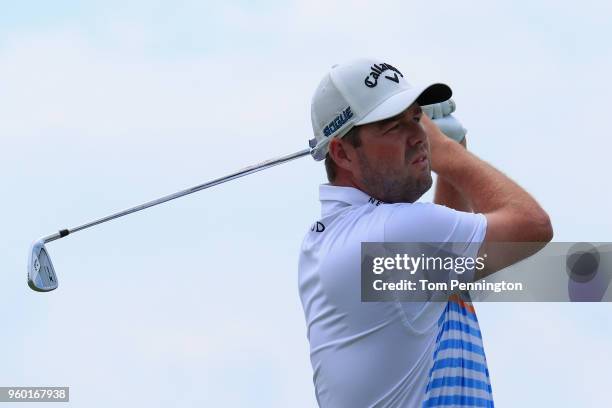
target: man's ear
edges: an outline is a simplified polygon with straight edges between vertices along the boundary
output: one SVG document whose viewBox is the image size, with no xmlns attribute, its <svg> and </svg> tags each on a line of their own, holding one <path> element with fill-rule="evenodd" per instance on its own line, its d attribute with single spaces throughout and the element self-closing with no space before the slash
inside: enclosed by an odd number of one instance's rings
<svg viewBox="0 0 612 408">
<path fill-rule="evenodd" d="M 335 138 L 329 141 L 328 151 L 330 156 L 333 160 L 336 165 L 341 168 L 346 170 L 351 171 L 353 164 L 354 166 L 355 152 L 354 153 L 355 148 L 348 143 L 344 143 L 341 139 Z"/>
</svg>

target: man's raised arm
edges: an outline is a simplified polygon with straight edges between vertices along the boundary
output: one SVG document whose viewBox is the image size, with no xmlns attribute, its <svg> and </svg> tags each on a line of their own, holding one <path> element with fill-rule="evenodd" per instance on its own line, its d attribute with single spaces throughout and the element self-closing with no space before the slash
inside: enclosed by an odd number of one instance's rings
<svg viewBox="0 0 612 408">
<path fill-rule="evenodd" d="M 530 194 L 504 174 L 466 150 L 463 146 L 447 138 L 427 116 L 423 115 L 422 122 L 429 139 L 431 151 L 431 169 L 465 198 L 474 212 L 485 214 L 487 221 L 487 230 L 484 242 L 478 255 L 487 254 L 487 267 L 479 272 L 476 278 L 480 279 L 498 270 L 515 263 L 535 253 L 553 238 L 553 229 L 548 215 Z M 500 250 L 501 246 L 490 244 L 495 242 L 531 242 L 540 244 L 527 245 L 511 250 Z"/>
</svg>

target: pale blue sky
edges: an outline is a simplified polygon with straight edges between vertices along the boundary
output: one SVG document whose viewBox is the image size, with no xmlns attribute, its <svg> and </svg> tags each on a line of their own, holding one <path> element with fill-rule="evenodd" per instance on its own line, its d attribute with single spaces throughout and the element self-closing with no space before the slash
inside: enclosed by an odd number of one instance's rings
<svg viewBox="0 0 612 408">
<path fill-rule="evenodd" d="M 302 236 L 318 214 L 317 185 L 325 180 L 322 165 L 307 158 L 51 243 L 48 248 L 59 276 L 60 289 L 41 295 L 27 289 L 25 274 L 28 245 L 38 237 L 201 182 L 267 158 L 303 149 L 310 135 L 309 102 L 314 88 L 329 65 L 358 56 L 376 56 L 394 63 L 413 82 L 441 80 L 454 87 L 458 116 L 468 129 L 469 148 L 529 189 L 552 215 L 557 241 L 610 241 L 612 195 L 609 185 L 611 143 L 607 126 L 612 59 L 607 39 L 612 37 L 612 5 L 600 1 L 426 2 L 391 1 L 384 4 L 362 1 L 329 2 L 320 0 L 292 2 L 200 2 L 194 1 L 0 2 L 0 172 L 3 176 L 0 307 L 5 324 L 0 385 L 70 385 L 72 407 L 142 406 L 309 407 L 315 406 L 304 321 L 297 291 L 297 253 Z M 610 304 L 486 304 L 477 305 L 498 407 L 593 406 L 609 402 L 607 366 L 612 363 Z"/>
</svg>

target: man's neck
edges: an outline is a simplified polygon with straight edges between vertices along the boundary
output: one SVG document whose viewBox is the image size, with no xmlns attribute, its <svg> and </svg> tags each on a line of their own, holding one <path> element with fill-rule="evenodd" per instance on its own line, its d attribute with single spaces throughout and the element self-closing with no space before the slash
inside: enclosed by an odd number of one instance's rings
<svg viewBox="0 0 612 408">
<path fill-rule="evenodd" d="M 337 174 L 333 181 L 330 182 L 330 185 L 334 186 L 343 187 L 350 187 L 358 189 L 365 192 L 367 194 L 369 193 L 367 192 L 354 181 L 353 177 L 351 177 L 341 173 L 340 173 L 338 174 Z"/>
</svg>

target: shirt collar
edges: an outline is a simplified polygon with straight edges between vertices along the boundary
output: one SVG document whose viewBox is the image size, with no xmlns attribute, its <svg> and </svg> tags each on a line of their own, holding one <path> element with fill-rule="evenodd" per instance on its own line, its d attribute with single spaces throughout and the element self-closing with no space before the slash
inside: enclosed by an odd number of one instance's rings
<svg viewBox="0 0 612 408">
<path fill-rule="evenodd" d="M 322 208 L 321 211 L 323 216 L 349 206 L 358 206 L 370 203 L 369 204 L 377 206 L 382 203 L 382 202 L 373 198 L 359 189 L 351 187 L 335 186 L 328 184 L 322 184 L 319 188 L 319 196 Z"/>
</svg>

